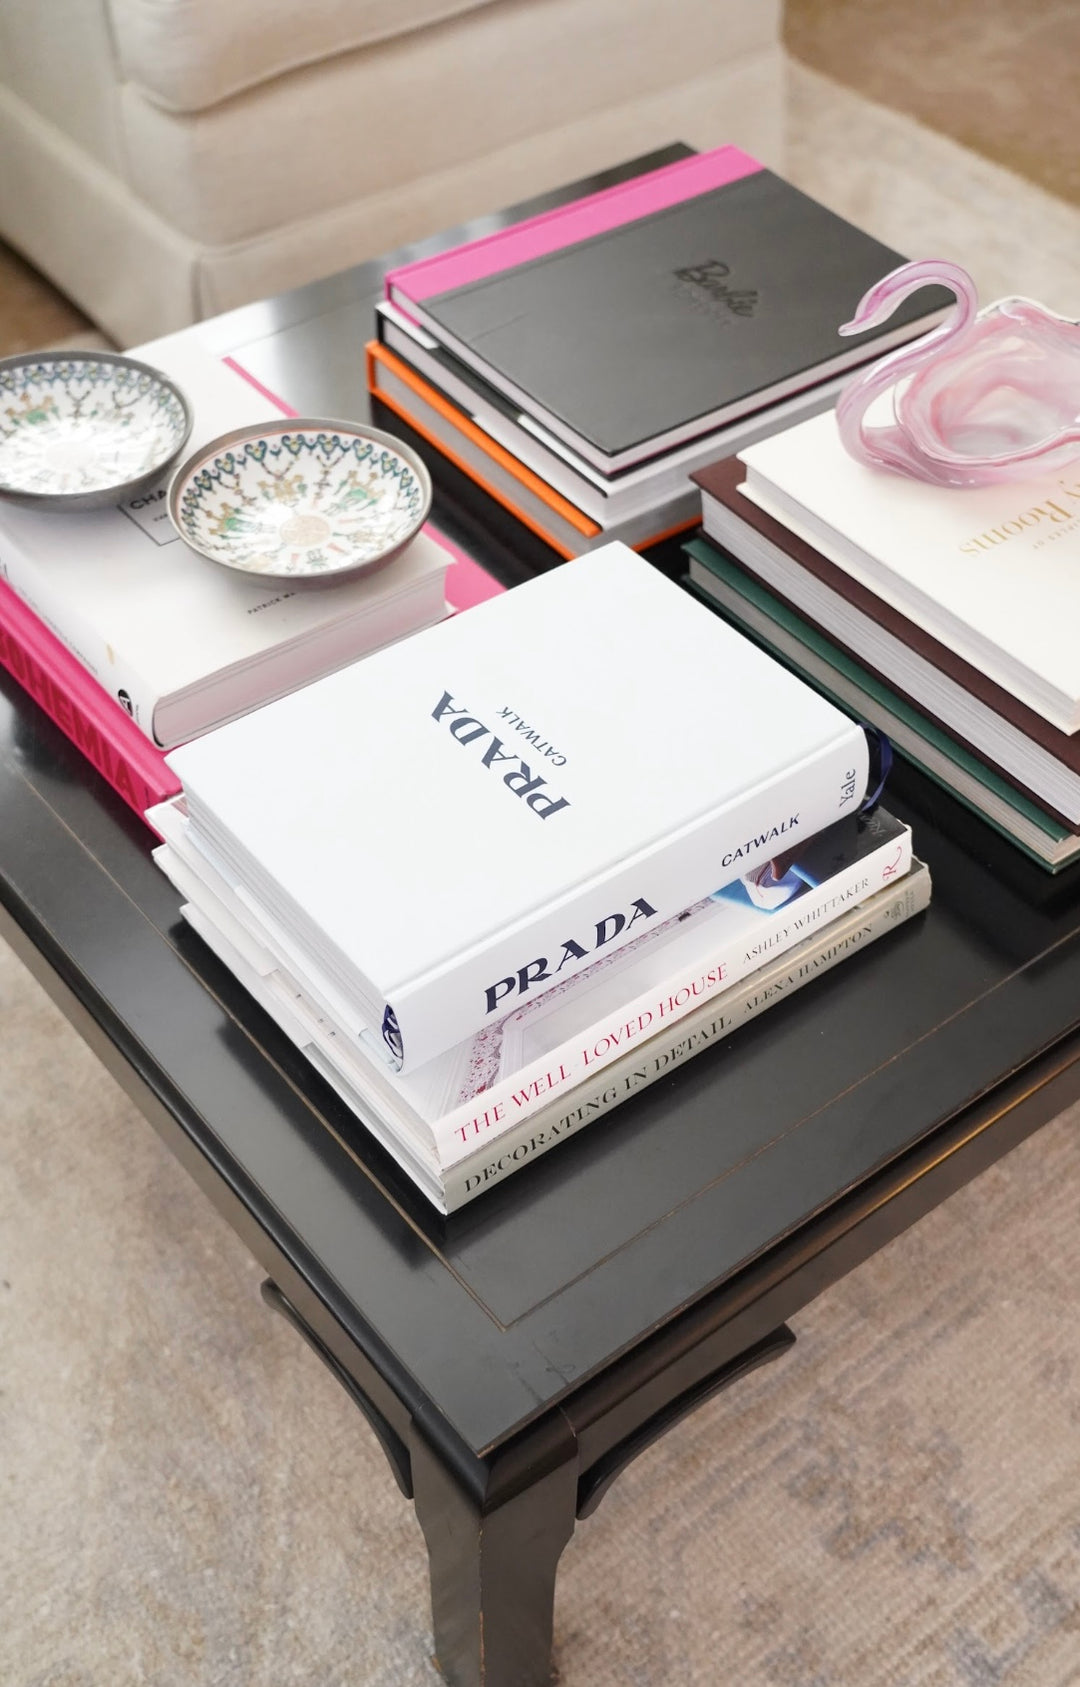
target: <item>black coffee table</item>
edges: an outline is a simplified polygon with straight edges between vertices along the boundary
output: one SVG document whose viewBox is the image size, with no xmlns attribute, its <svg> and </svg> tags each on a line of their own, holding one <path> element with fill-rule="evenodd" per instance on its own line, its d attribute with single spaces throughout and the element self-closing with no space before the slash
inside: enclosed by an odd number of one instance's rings
<svg viewBox="0 0 1080 1687">
<path fill-rule="evenodd" d="M 326 1361 L 377 1434 L 404 1494 L 413 1499 L 430 1551 L 436 1653 L 446 1677 L 464 1687 L 535 1687 L 548 1679 L 555 1566 L 577 1518 L 589 1515 L 625 1464 L 697 1404 L 792 1343 L 785 1319 L 1080 1094 L 1080 870 L 1052 880 L 901 762 L 889 804 L 912 822 L 935 883 L 931 909 L 454 1216 L 442 1221 L 177 917 L 177 896 L 150 861 L 151 837 L 16 685 L 0 675 L 0 929 L 266 1268 L 264 1293 Z M 365 415 L 363 349 L 384 266 L 374 263 L 204 325 L 199 334 L 306 413 Z M 509 584 L 556 560 L 454 472 L 435 462 L 438 523 Z M 657 565 L 677 569 L 678 549 L 667 548 Z"/>
</svg>

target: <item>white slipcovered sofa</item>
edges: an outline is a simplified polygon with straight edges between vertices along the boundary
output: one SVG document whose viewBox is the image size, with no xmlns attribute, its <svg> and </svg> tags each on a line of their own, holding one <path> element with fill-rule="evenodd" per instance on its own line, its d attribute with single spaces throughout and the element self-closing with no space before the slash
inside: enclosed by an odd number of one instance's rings
<svg viewBox="0 0 1080 1687">
<path fill-rule="evenodd" d="M 780 149 L 782 59 L 778 42 L 780 0 L 0 0 L 0 236 L 16 247 L 122 344 L 131 344 L 306 280 L 673 140 L 706 146 L 730 138 L 772 163 Z"/>
</svg>

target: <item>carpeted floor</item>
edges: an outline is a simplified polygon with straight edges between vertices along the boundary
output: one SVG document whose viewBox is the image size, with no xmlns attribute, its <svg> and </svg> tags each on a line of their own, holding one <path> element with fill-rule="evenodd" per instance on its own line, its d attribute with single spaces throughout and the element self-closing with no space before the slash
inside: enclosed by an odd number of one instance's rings
<svg viewBox="0 0 1080 1687">
<path fill-rule="evenodd" d="M 1080 205 L 1080 153 L 1076 110 L 1080 83 L 1080 4 L 1075 0 L 835 0 L 784 0 L 784 39 L 789 52 L 802 63 L 869 98 L 909 116 L 1055 194 Z"/>
<path fill-rule="evenodd" d="M 15 251 L 0 241 L 0 357 L 66 345 L 103 349 L 110 343 L 78 308 Z"/>
<path fill-rule="evenodd" d="M 421 1533 L 357 1411 L 295 1336 L 259 1302 L 259 1269 L 9 952 L 0 949 L 4 1118 L 0 1229 L 0 1682 L 24 1687 L 433 1687 Z M 631 1466 L 566 1548 L 556 1596 L 556 1658 L 564 1687 L 1075 1687 L 1080 1667 L 1080 1109 L 1061 1117 L 801 1314 L 794 1352 L 702 1409 Z"/>
<path fill-rule="evenodd" d="M 0 950 L 0 1685 L 20 1687 L 432 1687 L 423 1540 L 364 1423 L 318 1362 L 258 1300 L 258 1268 L 6 949 Z M 562 1687 L 1076 1687 L 1080 1665 L 1080 1109 L 1060 1118 L 800 1315 L 794 1352 L 702 1409 L 628 1470 L 565 1551 L 556 1600 L 556 1653 Z M 817 75 L 792 73 L 789 175 L 902 249 L 949 252 L 970 262 L 986 295 L 1016 287 L 1068 309 L 1080 296 L 1080 212 Z"/>
</svg>

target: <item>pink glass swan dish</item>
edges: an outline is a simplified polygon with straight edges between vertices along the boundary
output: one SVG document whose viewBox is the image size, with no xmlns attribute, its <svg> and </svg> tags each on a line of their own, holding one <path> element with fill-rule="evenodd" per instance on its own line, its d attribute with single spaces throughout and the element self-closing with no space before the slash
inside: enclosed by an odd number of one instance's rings
<svg viewBox="0 0 1080 1687">
<path fill-rule="evenodd" d="M 917 341 L 877 360 L 848 384 L 837 401 L 836 414 L 842 443 L 856 460 L 940 485 L 969 488 L 1054 470 L 1080 454 L 1080 326 L 1023 297 L 1008 297 L 978 311 L 975 283 L 961 266 L 942 260 L 920 260 L 894 269 L 864 295 L 852 320 L 838 330 L 845 335 L 881 325 L 907 295 L 930 283 L 942 284 L 956 294 L 945 320 Z M 869 406 L 891 389 L 893 422 L 874 426 L 866 420 Z"/>
</svg>

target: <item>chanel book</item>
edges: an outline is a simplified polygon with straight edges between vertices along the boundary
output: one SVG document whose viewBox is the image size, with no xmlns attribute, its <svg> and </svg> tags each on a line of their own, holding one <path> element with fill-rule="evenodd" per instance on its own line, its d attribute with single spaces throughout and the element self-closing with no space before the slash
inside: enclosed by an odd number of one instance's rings
<svg viewBox="0 0 1080 1687">
<path fill-rule="evenodd" d="M 5 504 L 0 512 L 0 576 L 50 633 L 69 650 L 106 695 L 121 706 L 151 743 L 167 748 L 445 616 L 449 552 L 424 531 L 391 567 L 319 590 L 297 590 L 284 581 L 255 580 L 204 559 L 181 540 L 166 511 L 167 474 L 159 484 L 124 504 L 92 511 L 53 513 Z M 174 378 L 190 401 L 194 415 L 192 449 L 225 431 L 278 418 L 281 411 L 239 371 L 191 341 L 186 331 L 136 349 L 138 357 Z"/>
<path fill-rule="evenodd" d="M 636 939 L 696 901 L 861 807 L 867 791 L 871 754 L 864 730 L 625 546 L 614 543 L 493 598 L 174 751 L 167 760 L 184 787 L 193 842 L 215 861 L 302 973 L 311 965 L 328 981 L 335 1020 L 395 1068 L 410 1070 L 589 965 L 599 953 Z"/>
</svg>

